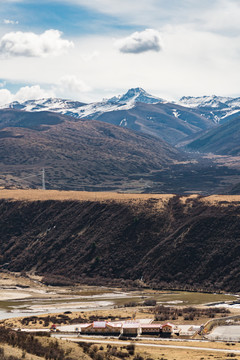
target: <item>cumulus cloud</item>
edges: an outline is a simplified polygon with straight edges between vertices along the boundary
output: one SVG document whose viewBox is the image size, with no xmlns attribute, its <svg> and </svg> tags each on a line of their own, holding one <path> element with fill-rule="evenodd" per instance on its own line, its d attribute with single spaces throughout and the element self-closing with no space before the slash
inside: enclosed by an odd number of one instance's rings
<svg viewBox="0 0 240 360">
<path fill-rule="evenodd" d="M 4 105 L 9 103 L 13 101 L 13 97 L 10 91 L 6 89 L 0 89 L 0 105 Z"/>
<path fill-rule="evenodd" d="M 38 85 L 26 86 L 22 87 L 15 93 L 12 92 L 5 88 L 0 88 L 0 106 L 3 106 L 15 101 L 23 102 L 29 100 L 34 100 L 53 97 L 52 98 L 60 96 L 74 98 L 78 98 L 80 94 L 83 95 L 92 89 L 82 81 L 73 75 L 66 75 L 61 77 L 59 81 L 45 89 Z M 0 87 L 6 86 L 6 82 L 0 83 Z"/>
<path fill-rule="evenodd" d="M 19 22 L 15 20 L 5 19 L 3 21 L 4 24 L 9 25 L 9 24 L 12 25 L 17 25 Z"/>
<path fill-rule="evenodd" d="M 45 98 L 54 97 L 55 95 L 54 91 L 52 90 L 47 90 L 43 89 L 38 85 L 32 85 L 34 86 L 29 86 L 21 87 L 18 91 L 14 96 L 14 100 L 19 101 L 33 100 Z"/>
<path fill-rule="evenodd" d="M 90 87 L 84 83 L 84 82 L 73 75 L 66 75 L 62 77 L 61 76 L 59 83 L 60 89 L 58 89 L 62 92 L 69 93 L 77 93 L 86 92 L 90 90 Z"/>
<path fill-rule="evenodd" d="M 115 45 L 119 50 L 120 52 L 125 53 L 130 53 L 137 54 L 149 51 L 154 51 L 158 52 L 162 50 L 161 40 L 160 33 L 157 31 L 153 29 L 147 29 L 141 32 L 135 32 L 129 36 L 125 38 L 118 40 L 115 44 Z"/>
<path fill-rule="evenodd" d="M 57 30 L 50 29 L 39 35 L 31 32 L 11 32 L 6 34 L 1 38 L 0 43 L 0 54 L 11 56 L 40 57 L 56 56 L 60 55 L 70 48 L 74 46 L 73 42 L 66 40 L 61 38 L 62 33 Z"/>
<path fill-rule="evenodd" d="M 42 89 L 39 85 L 35 85 L 33 86 L 29 86 L 21 87 L 15 94 L 11 92 L 7 89 L 0 89 L 0 105 L 5 105 L 10 103 L 14 101 L 18 101 L 20 102 L 28 100 L 35 100 L 43 98 L 54 97 L 55 97 L 55 94 L 53 90 L 49 90 L 49 91 Z"/>
</svg>

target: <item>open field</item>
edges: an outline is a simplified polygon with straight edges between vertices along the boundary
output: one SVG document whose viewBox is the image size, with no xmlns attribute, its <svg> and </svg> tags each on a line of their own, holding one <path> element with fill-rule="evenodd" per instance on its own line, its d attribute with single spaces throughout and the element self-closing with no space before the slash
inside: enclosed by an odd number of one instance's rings
<svg viewBox="0 0 240 360">
<path fill-rule="evenodd" d="M 9 199 L 19 201 L 19 200 L 32 201 L 43 201 L 50 200 L 65 201 L 69 200 L 84 201 L 101 201 L 99 202 L 110 201 L 124 202 L 133 201 L 146 201 L 150 199 L 154 199 L 158 200 L 164 204 L 175 195 L 171 194 L 143 194 L 127 193 L 105 192 L 70 191 L 46 190 L 37 190 L 33 189 L 27 190 L 18 189 L 14 190 L 10 190 L 2 188 L 0 188 L 0 199 Z M 203 201 L 214 204 L 225 202 L 229 203 L 240 202 L 240 195 L 213 195 L 209 196 L 203 197 Z M 181 199 L 184 204 L 188 200 L 195 199 L 198 195 L 193 194 L 188 196 L 182 196 Z"/>
<path fill-rule="evenodd" d="M 17 200 L 36 201 L 54 200 L 63 201 L 71 200 L 84 201 L 114 201 L 129 201 L 133 200 L 138 201 L 142 201 L 154 198 L 164 203 L 175 195 L 169 194 L 129 194 L 125 193 L 105 192 L 97 192 L 75 191 L 69 191 L 47 190 L 33 190 L 35 189 L 27 190 L 8 190 L 0 188 L 0 199 L 7 199 Z"/>
<path fill-rule="evenodd" d="M 156 342 L 136 341 L 122 341 L 110 339 L 109 340 L 89 339 L 84 339 L 80 338 L 79 340 L 73 340 L 77 342 L 80 341 L 88 343 L 93 343 L 97 350 L 101 346 L 105 352 L 111 346 L 121 350 L 129 344 L 135 344 L 135 356 L 138 355 L 143 357 L 143 359 L 180 360 L 190 360 L 195 359 L 199 360 L 208 359 L 214 359 L 225 360 L 230 354 L 234 354 L 235 356 L 240 355 L 240 348 L 234 344 L 227 345 L 222 343 L 210 344 L 212 343 L 186 342 L 177 343 L 164 341 L 159 342 L 155 341 Z"/>
</svg>

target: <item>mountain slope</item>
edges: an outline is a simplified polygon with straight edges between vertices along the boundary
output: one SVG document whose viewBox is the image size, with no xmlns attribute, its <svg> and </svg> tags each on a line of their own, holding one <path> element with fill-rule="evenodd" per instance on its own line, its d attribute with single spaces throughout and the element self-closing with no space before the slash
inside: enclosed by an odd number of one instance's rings
<svg viewBox="0 0 240 360">
<path fill-rule="evenodd" d="M 46 112 L 30 113 L 14 110 L 1 110 L 0 114 L 0 122 L 9 125 L 0 131 L 0 158 L 2 174 L 6 174 L 5 181 L 12 173 L 15 177 L 7 184 L 16 184 L 36 186 L 41 185 L 38 177 L 21 181 L 21 179 L 37 173 L 42 167 L 46 167 L 47 186 L 51 188 L 78 189 L 85 187 L 89 189 L 124 189 L 135 186 L 140 189 L 145 186 L 145 179 L 142 184 L 138 184 L 138 180 L 145 176 L 150 176 L 152 171 L 167 169 L 177 160 L 185 159 L 186 157 L 174 148 L 157 138 L 100 122 L 94 121 L 79 120 L 75 122 L 69 117 L 62 115 Z M 135 185 L 127 184 L 135 181 Z M 1 114 L 3 114 L 3 121 L 1 121 Z"/>
<path fill-rule="evenodd" d="M 225 198 L 212 202 L 210 197 L 204 200 L 195 198 L 181 199 L 176 196 L 163 201 L 153 197 L 149 199 L 140 198 L 135 200 L 125 198 L 121 200 L 101 201 L 53 201 L 50 196 L 48 201 L 0 201 L 0 250 L 1 254 L 0 261 L 8 270 L 20 272 L 33 270 L 39 275 L 60 275 L 83 282 L 111 285 L 116 278 L 116 284 L 121 285 L 121 279 L 140 280 L 157 288 L 182 289 L 215 291 L 220 290 L 236 292 L 240 291 L 240 258 L 239 235 L 240 229 L 239 218 L 240 214 L 239 197 L 234 197 L 233 202 L 228 198 L 228 207 Z"/>
<path fill-rule="evenodd" d="M 33 113 L 25 111 L 21 111 L 14 109 L 8 110 L 10 109 L 4 109 L 0 111 L 0 129 L 3 129 L 7 127 L 18 127 L 31 129 L 38 130 L 47 130 L 51 125 L 55 125 L 63 123 L 66 121 L 67 117 L 63 115 L 55 113 L 49 112 L 39 112 Z M 68 120 L 72 120 L 69 117 Z"/>
<path fill-rule="evenodd" d="M 105 122 L 112 123 L 119 126 L 143 132 L 160 138 L 174 145 L 185 138 L 198 132 L 209 128 L 215 126 L 215 124 L 201 115 L 198 111 L 189 109 L 175 104 L 167 103 L 148 104 L 138 103 L 132 108 L 127 110 L 111 111 L 98 114 L 94 114 L 91 118 Z"/>
<path fill-rule="evenodd" d="M 187 149 L 192 151 L 198 151 L 204 153 L 210 153 L 225 155 L 240 156 L 240 118 L 236 118 L 238 119 L 230 120 L 229 122 L 208 131 L 203 135 L 195 140 L 191 142 L 187 145 Z"/>
</svg>

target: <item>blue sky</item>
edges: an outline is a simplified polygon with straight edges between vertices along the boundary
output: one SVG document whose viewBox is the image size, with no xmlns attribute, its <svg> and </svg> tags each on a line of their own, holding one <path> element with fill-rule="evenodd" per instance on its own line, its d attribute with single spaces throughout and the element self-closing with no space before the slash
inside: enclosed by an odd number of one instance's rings
<svg viewBox="0 0 240 360">
<path fill-rule="evenodd" d="M 24 31 L 42 31 L 53 28 L 64 32 L 65 36 L 73 36 L 73 37 L 86 34 L 107 33 L 110 31 L 127 30 L 133 30 L 134 26 L 122 23 L 121 19 L 117 17 L 99 12 L 100 11 L 89 9 L 88 7 L 70 3 L 68 2 L 55 2 L 43 1 L 40 3 L 36 3 L 25 1 L 13 2 L 8 4 L 4 4 L 0 11 L 1 17 L 19 21 L 18 29 Z"/>
<path fill-rule="evenodd" d="M 5 0 L 0 6 L 0 104 L 14 100 L 22 101 L 28 97 L 40 97 L 55 96 L 76 99 L 82 101 L 92 101 L 124 92 L 129 88 L 139 86 L 156 95 L 170 99 L 177 99 L 184 95 L 212 95 L 239 96 L 240 65 L 240 0 L 214 0 L 210 1 L 182 0 L 130 0 L 57 0 L 36 2 L 32 0 Z"/>
</svg>

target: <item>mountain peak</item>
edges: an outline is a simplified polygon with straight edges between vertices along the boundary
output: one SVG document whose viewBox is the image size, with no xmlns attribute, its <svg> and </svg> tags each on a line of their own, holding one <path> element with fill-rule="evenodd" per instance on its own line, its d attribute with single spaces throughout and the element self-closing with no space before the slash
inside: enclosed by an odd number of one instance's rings
<svg viewBox="0 0 240 360">
<path fill-rule="evenodd" d="M 139 102 L 151 104 L 155 104 L 159 102 L 164 102 L 166 101 L 161 98 L 159 98 L 152 95 L 148 93 L 143 89 L 140 87 L 135 87 L 137 88 L 132 88 L 128 90 L 125 94 L 113 97 L 107 101 L 111 103 L 126 104 L 133 105 L 134 103 Z"/>
</svg>

